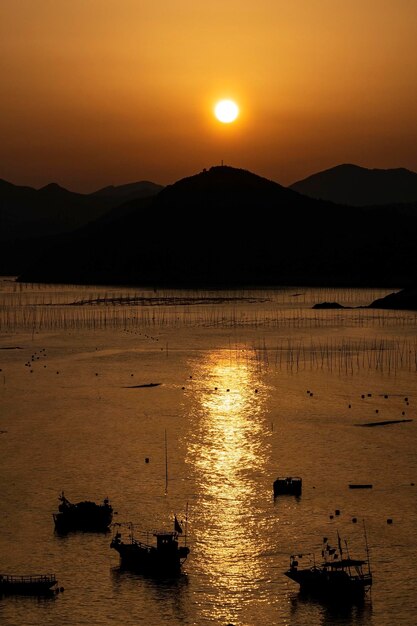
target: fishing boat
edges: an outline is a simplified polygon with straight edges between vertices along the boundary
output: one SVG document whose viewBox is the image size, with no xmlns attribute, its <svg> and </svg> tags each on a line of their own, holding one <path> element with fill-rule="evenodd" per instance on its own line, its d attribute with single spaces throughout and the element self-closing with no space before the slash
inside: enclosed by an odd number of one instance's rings
<svg viewBox="0 0 417 626">
<path fill-rule="evenodd" d="M 15 594 L 24 595 L 46 595 L 55 593 L 58 589 L 57 586 L 58 582 L 54 574 L 28 575 L 18 575 L 0 574 L 0 595 L 11 595 Z"/>
<path fill-rule="evenodd" d="M 53 514 L 55 529 L 60 533 L 64 533 L 75 530 L 99 532 L 108 531 L 113 519 L 113 509 L 109 502 L 108 498 L 104 499 L 103 504 L 98 504 L 91 501 L 83 501 L 76 503 L 71 503 L 65 496 L 63 491 L 59 497 L 60 503 L 58 508 L 59 512 Z"/>
<path fill-rule="evenodd" d="M 299 554 L 290 556 L 290 568 L 285 572 L 286 576 L 300 585 L 300 593 L 312 596 L 316 598 L 339 603 L 344 602 L 353 602 L 363 600 L 372 585 L 372 575 L 370 563 L 368 545 L 365 532 L 367 559 L 365 560 L 351 558 L 346 539 L 344 542 L 346 547 L 342 549 L 342 543 L 338 532 L 338 549 L 329 545 L 327 537 L 323 537 L 323 545 L 321 554 L 322 558 L 321 562 L 317 564 L 314 554 Z M 303 559 L 303 565 L 300 567 L 300 559 Z"/>
<path fill-rule="evenodd" d="M 302 491 L 302 479 L 299 477 L 279 477 L 273 482 L 273 487 L 274 497 L 281 495 L 291 495 L 300 496 Z"/>
<path fill-rule="evenodd" d="M 162 576 L 169 576 L 178 575 L 190 551 L 187 545 L 187 533 L 182 536 L 182 527 L 175 516 L 173 531 L 166 530 L 147 532 L 145 541 L 139 541 L 134 535 L 133 523 L 125 524 L 115 523 L 115 533 L 109 547 L 118 551 L 120 558 L 120 568 L 151 575 Z M 127 526 L 129 530 L 128 540 L 124 541 L 121 530 L 123 526 Z"/>
</svg>

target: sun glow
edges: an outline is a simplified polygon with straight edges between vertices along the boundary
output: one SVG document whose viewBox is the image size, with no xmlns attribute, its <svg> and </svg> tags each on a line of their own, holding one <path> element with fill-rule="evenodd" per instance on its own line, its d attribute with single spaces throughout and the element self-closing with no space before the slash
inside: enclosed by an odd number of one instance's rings
<svg viewBox="0 0 417 626">
<path fill-rule="evenodd" d="M 214 109 L 214 113 L 217 119 L 221 122 L 227 124 L 235 121 L 239 114 L 239 109 L 237 105 L 234 101 L 230 100 L 221 100 L 216 104 Z"/>
</svg>

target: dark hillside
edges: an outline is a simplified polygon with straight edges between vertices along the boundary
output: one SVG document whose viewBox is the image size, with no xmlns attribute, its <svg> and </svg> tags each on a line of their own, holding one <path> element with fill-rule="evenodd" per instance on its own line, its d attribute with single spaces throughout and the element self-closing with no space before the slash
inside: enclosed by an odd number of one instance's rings
<svg viewBox="0 0 417 626">
<path fill-rule="evenodd" d="M 46 251 L 43 257 L 21 274 L 21 280 L 50 282 L 140 284 L 175 286 L 223 286 L 289 284 L 365 285 L 405 286 L 413 277 L 417 264 L 416 238 L 417 234 L 417 218 L 398 211 L 396 207 L 362 209 L 313 200 L 249 172 L 228 167 L 214 167 L 165 188 L 144 207 L 135 201 L 124 206 L 123 214 L 117 215 L 111 221 L 101 220 L 81 229 L 53 248 Z"/>
</svg>

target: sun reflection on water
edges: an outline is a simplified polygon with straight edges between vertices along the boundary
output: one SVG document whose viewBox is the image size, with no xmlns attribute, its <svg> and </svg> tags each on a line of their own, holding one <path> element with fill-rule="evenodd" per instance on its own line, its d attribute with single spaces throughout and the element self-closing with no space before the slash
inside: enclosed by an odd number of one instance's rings
<svg viewBox="0 0 417 626">
<path fill-rule="evenodd" d="M 198 506 L 194 505 L 199 521 L 195 526 L 196 551 L 200 553 L 195 561 L 210 581 L 209 589 L 215 590 L 216 597 L 213 601 L 213 611 L 219 609 L 219 618 L 227 614 L 229 620 L 236 617 L 243 602 L 249 601 L 250 594 L 256 590 L 259 598 L 258 582 L 263 576 L 260 555 L 263 549 L 260 511 L 264 505 L 265 493 L 260 493 L 259 482 L 270 454 L 269 434 L 264 409 L 268 389 L 261 380 L 256 366 L 237 355 L 231 358 L 229 351 L 217 351 L 204 355 L 204 360 L 199 363 L 193 385 L 193 419 L 194 429 L 189 435 L 187 446 L 187 463 L 191 466 L 199 499 Z"/>
</svg>

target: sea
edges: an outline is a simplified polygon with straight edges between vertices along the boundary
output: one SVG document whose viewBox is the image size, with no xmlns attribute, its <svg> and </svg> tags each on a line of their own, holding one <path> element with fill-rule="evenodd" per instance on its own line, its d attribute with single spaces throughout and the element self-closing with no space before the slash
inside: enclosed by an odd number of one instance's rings
<svg viewBox="0 0 417 626">
<path fill-rule="evenodd" d="M 0 574 L 55 574 L 61 591 L 49 597 L 1 596 L 0 623 L 4 626 L 138 626 L 265 626 L 412 626 L 417 624 L 417 419 L 417 312 L 366 308 L 372 301 L 400 288 L 364 289 L 293 287 L 207 291 L 17 283 L 13 277 L 1 277 L 0 290 Z M 349 606 L 315 601 L 300 596 L 298 585 L 285 576 L 291 554 L 312 554 L 319 563 L 324 539 L 337 546 L 338 536 L 351 557 L 370 559 L 374 585 L 362 604 Z M 114 531 L 122 529 L 142 541 L 158 529 L 173 530 L 176 516 L 190 552 L 179 578 L 161 580 L 120 570 L 118 553 L 109 546 Z M 116 524 L 108 533 L 74 532 L 61 536 L 55 532 L 53 519 L 62 491 L 71 502 L 111 500 Z M 273 481 L 279 477 L 302 477 L 302 496 L 273 496 Z M 313 308 L 322 302 L 337 302 L 345 308 Z M 366 489 L 350 489 L 353 483 L 373 485 Z"/>
</svg>

